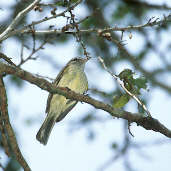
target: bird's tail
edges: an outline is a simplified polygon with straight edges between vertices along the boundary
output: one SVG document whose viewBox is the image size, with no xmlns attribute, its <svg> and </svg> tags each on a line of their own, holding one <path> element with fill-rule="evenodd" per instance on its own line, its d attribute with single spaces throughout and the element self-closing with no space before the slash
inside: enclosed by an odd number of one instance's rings
<svg viewBox="0 0 171 171">
<path fill-rule="evenodd" d="M 36 136 L 36 139 L 41 143 L 45 145 L 46 145 L 50 134 L 53 127 L 56 121 L 56 117 L 53 115 L 47 115 L 47 116 L 41 127 L 38 132 Z"/>
</svg>

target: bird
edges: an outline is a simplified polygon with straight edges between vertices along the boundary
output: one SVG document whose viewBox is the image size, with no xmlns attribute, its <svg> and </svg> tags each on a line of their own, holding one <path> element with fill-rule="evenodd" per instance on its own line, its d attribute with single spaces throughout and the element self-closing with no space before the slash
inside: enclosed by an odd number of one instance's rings
<svg viewBox="0 0 171 171">
<path fill-rule="evenodd" d="M 46 145 L 48 141 L 51 132 L 56 122 L 60 122 L 75 106 L 77 103 L 77 101 L 69 99 L 63 96 L 62 95 L 49 93 L 48 99 L 47 100 L 46 111 L 47 115 L 45 119 L 36 136 L 36 138 L 41 144 Z M 59 73 L 53 83 L 56 86 L 62 87 L 66 87 L 76 92 L 77 93 L 84 94 L 87 92 L 88 88 L 88 83 L 86 75 L 84 71 L 85 66 L 86 62 L 91 58 L 86 57 L 86 58 L 77 57 L 72 59 L 71 59 Z"/>
</svg>

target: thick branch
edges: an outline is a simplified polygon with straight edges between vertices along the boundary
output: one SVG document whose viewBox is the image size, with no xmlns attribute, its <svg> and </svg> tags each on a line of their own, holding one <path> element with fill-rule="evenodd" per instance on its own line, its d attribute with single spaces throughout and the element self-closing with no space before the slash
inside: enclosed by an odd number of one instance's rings
<svg viewBox="0 0 171 171">
<path fill-rule="evenodd" d="M 2 145 L 4 149 L 7 156 L 10 157 L 10 150 L 8 144 L 8 142 L 5 129 L 4 126 L 5 128 L 4 124 L 3 117 L 1 113 L 1 102 L 0 105 L 0 129 L 1 135 Z"/>
<path fill-rule="evenodd" d="M 171 138 L 171 130 L 168 129 L 157 120 L 153 118 L 149 117 L 144 117 L 143 114 L 139 113 L 132 113 L 119 109 L 114 108 L 111 106 L 100 101 L 94 99 L 88 96 L 83 95 L 75 93 L 75 92 L 70 90 L 67 88 L 56 87 L 52 84 L 44 79 L 40 78 L 39 78 L 28 72 L 16 67 L 10 66 L 6 64 L 2 63 L 0 63 L 0 74 L 5 73 L 14 75 L 35 85 L 41 88 L 42 89 L 52 93 L 56 93 L 64 96 L 67 98 L 87 103 L 92 105 L 96 108 L 101 109 L 109 113 L 113 116 L 118 118 L 122 118 L 127 120 L 130 122 L 134 122 L 148 130 L 152 130 L 158 132 L 159 132 L 164 135 Z"/>
<path fill-rule="evenodd" d="M 15 135 L 12 127 L 9 120 L 8 109 L 7 101 L 6 92 L 3 81 L 2 77 L 0 77 L 0 111 L 1 115 L 0 116 L 3 123 L 3 129 L 7 134 L 8 139 L 9 139 L 12 150 L 17 160 L 24 169 L 25 171 L 29 171 L 31 170 L 28 165 L 21 153 L 20 149 L 19 149 Z M 5 134 L 3 137 L 4 138 L 5 138 L 3 141 L 7 147 L 7 140 L 5 136 Z M 10 155 L 12 158 L 12 154 L 9 153 L 9 150 L 6 149 L 7 155 Z M 3 132 L 0 132 L 3 134 L 5 133 Z M 2 129 L 0 130 L 2 131 Z"/>
</svg>

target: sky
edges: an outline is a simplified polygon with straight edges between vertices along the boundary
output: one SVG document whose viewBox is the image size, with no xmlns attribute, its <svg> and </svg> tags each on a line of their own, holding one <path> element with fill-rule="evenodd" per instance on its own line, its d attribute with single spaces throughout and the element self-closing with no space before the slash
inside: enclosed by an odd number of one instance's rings
<svg viewBox="0 0 171 171">
<path fill-rule="evenodd" d="M 42 171 L 52 170 L 63 171 L 95 171 L 101 168 L 105 162 L 112 157 L 114 154 L 110 147 L 112 141 L 123 143 L 123 132 L 124 126 L 121 119 L 113 119 L 110 115 L 103 111 L 99 110 L 95 114 L 107 119 L 102 123 L 97 122 L 85 128 L 79 128 L 73 132 L 71 130 L 71 124 L 86 115 L 86 111 L 91 111 L 93 107 L 84 103 L 80 103 L 68 114 L 66 118 L 59 123 L 55 125 L 48 142 L 46 146 L 41 145 L 36 139 L 36 134 L 40 127 L 46 115 L 45 114 L 46 101 L 48 93 L 42 90 L 37 87 L 26 82 L 22 88 L 18 88 L 10 85 L 7 79 L 5 81 L 7 88 L 10 118 L 12 126 L 16 131 L 19 144 L 21 151 L 32 170 L 35 171 L 41 170 Z M 163 170 L 169 170 L 171 159 L 171 146 L 168 142 L 168 139 L 162 135 L 152 131 L 148 131 L 134 124 L 130 127 L 134 135 L 133 142 L 138 143 L 146 143 L 160 139 L 167 142 L 159 146 L 155 145 L 147 147 L 142 147 L 141 152 L 146 155 L 144 158 L 140 157 L 137 151 L 133 149 L 129 151 L 130 160 L 134 169 L 143 171 L 150 170 L 160 171 Z M 75 57 L 78 44 L 70 40 L 67 44 L 63 45 L 58 44 L 53 46 L 48 44 L 43 52 L 45 56 L 50 55 L 55 62 L 60 61 L 60 66 L 56 65 L 56 67 L 50 65 L 44 57 L 41 58 L 35 61 L 30 61 L 22 66 L 24 69 L 33 73 L 55 78 L 59 71 L 71 58 Z M 153 116 L 158 119 L 167 127 L 171 129 L 171 120 L 169 119 L 170 113 L 170 106 L 171 98 L 168 94 L 157 88 L 150 87 L 150 92 L 144 92 L 150 100 L 149 106 L 148 107 Z M 102 70 L 98 70 L 98 65 L 95 59 L 93 59 L 87 63 L 85 71 L 88 77 L 89 85 L 91 87 L 97 86 L 101 90 L 108 92 L 114 88 L 113 80 L 109 74 Z M 5 54 L 18 57 L 20 53 L 17 43 L 12 37 L 4 42 L 4 46 L 14 47 L 14 50 L 10 49 L 4 49 Z M 128 43 L 127 48 L 136 51 L 135 44 L 137 49 L 143 47 L 142 38 L 135 34 L 131 40 L 127 39 Z M 123 160 L 119 159 L 108 167 L 105 171 L 111 171 L 115 170 L 124 171 Z M 155 62 L 156 66 L 161 65 L 161 62 L 157 60 L 152 53 L 149 58 L 148 63 L 143 64 L 148 68 Z M 92 141 L 88 140 L 88 130 L 93 128 L 96 133 L 96 138 Z M 131 101 L 126 107 L 126 111 L 135 112 L 135 102 Z M 123 63 L 116 68 L 117 73 L 125 68 L 132 66 L 126 63 Z M 3 151 L 0 151 L 0 162 L 5 164 L 7 158 Z M 32 124 L 25 124 L 28 118 L 35 118 Z M 2 5 L 6 6 L 14 1 L 6 1 L 2 0 Z M 171 77 L 165 76 L 161 77 L 165 81 L 171 82 Z M 169 35 L 163 34 L 163 42 L 167 41 Z M 163 14 L 158 14 L 157 11 L 149 15 L 149 17 Z M 171 1 L 164 1 L 171 6 Z M 20 62 L 15 57 L 14 62 Z M 151 0 L 151 4 L 157 1 Z M 157 3 L 164 2 L 158 0 Z M 27 50 L 24 55 L 28 55 Z M 96 82 L 94 82 L 94 78 L 96 78 Z"/>
</svg>

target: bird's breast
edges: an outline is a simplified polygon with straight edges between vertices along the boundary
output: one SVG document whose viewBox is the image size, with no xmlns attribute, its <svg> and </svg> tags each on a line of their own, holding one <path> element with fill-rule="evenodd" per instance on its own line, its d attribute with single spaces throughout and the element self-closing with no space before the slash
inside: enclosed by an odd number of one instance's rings
<svg viewBox="0 0 171 171">
<path fill-rule="evenodd" d="M 80 93 L 82 94 L 87 91 L 88 87 L 87 77 L 86 76 L 84 72 L 85 71 L 67 71 L 69 72 L 65 73 L 59 82 L 58 86 L 65 87 L 67 87 L 72 90 L 76 92 L 76 93 Z"/>
</svg>

